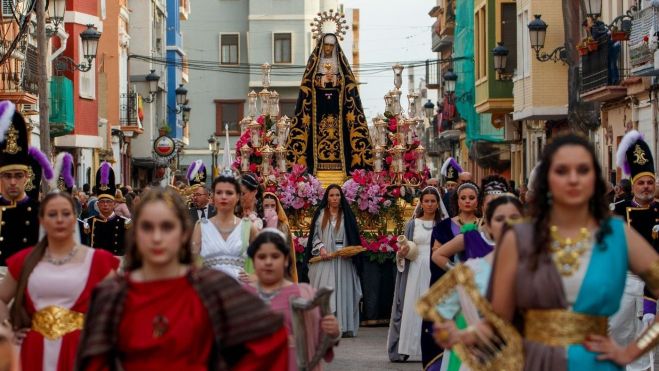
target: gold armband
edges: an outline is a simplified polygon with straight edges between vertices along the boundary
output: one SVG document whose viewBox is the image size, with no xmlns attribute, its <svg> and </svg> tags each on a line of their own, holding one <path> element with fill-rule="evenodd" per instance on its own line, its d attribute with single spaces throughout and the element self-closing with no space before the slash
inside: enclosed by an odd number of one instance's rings
<svg viewBox="0 0 659 371">
<path fill-rule="evenodd" d="M 653 262 L 647 270 L 639 275 L 644 282 L 647 288 L 651 290 L 653 293 L 659 291 L 659 259 Z"/>
<path fill-rule="evenodd" d="M 637 341 L 636 344 L 643 354 L 652 349 L 659 343 L 659 323 L 656 322 L 649 326 L 649 327 L 640 337 Z"/>
</svg>

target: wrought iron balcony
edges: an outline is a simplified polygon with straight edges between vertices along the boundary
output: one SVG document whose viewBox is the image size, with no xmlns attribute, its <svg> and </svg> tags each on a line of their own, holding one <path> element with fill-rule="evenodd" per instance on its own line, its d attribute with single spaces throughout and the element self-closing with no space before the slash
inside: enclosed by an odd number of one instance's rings
<svg viewBox="0 0 659 371">
<path fill-rule="evenodd" d="M 649 43 L 650 31 L 654 29 L 656 33 L 659 29 L 659 9 L 653 6 L 649 6 L 633 15 L 631 34 L 628 42 L 629 50 L 630 62 L 632 69 L 648 64 L 652 64 L 653 60 L 653 52 L 649 47 Z"/>
<path fill-rule="evenodd" d="M 120 125 L 123 126 L 138 127 L 139 118 L 138 117 L 138 97 L 136 92 L 131 92 L 127 93 L 120 94 Z"/>
<path fill-rule="evenodd" d="M 628 71 L 620 67 L 623 63 L 620 42 L 612 41 L 608 35 L 604 35 L 597 40 L 597 50 L 591 51 L 587 54 L 581 56 L 581 86 L 580 93 L 583 100 L 591 102 L 606 102 L 626 96 L 627 92 L 627 88 L 621 85 L 622 81 L 627 77 Z"/>
</svg>

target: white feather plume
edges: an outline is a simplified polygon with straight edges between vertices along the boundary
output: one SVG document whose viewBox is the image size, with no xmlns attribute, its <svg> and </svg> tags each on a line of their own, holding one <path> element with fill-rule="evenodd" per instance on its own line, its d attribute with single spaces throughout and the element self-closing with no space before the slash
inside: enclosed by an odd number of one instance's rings
<svg viewBox="0 0 659 371">
<path fill-rule="evenodd" d="M 53 178 L 48 181 L 49 190 L 53 190 L 58 188 L 58 184 L 59 178 L 61 174 L 63 166 L 63 160 L 67 153 L 65 152 L 61 152 L 56 156 L 53 168 Z"/>
<path fill-rule="evenodd" d="M 636 130 L 631 130 L 623 137 L 618 146 L 616 154 L 616 158 L 617 166 L 621 168 L 624 174 L 628 176 L 631 175 L 629 166 L 627 162 L 626 153 L 629 148 L 636 142 L 640 139 L 644 139 L 643 138 L 642 134 Z"/>
<path fill-rule="evenodd" d="M 0 142 L 4 142 L 6 133 L 12 121 L 15 111 L 15 105 L 10 101 L 8 100 L 0 102 Z"/>
</svg>

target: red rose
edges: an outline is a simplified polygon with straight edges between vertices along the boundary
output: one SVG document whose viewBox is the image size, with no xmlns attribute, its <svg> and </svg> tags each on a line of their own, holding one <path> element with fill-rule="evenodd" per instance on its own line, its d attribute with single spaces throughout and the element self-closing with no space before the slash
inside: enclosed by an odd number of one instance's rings
<svg viewBox="0 0 659 371">
<path fill-rule="evenodd" d="M 265 121 L 265 117 L 262 115 L 261 115 L 257 118 L 256 122 L 262 125 L 263 125 Z"/>
<path fill-rule="evenodd" d="M 250 172 L 254 173 L 256 172 L 258 167 L 257 168 L 257 164 L 253 163 L 250 163 L 249 168 Z"/>
<path fill-rule="evenodd" d="M 392 156 L 387 156 L 385 159 L 385 160 L 387 164 L 387 165 L 391 165 L 391 164 L 393 160 Z"/>
<path fill-rule="evenodd" d="M 415 161 L 416 157 L 415 154 L 410 151 L 404 154 L 404 160 L 408 162 L 410 162 Z"/>
<path fill-rule="evenodd" d="M 394 188 L 391 193 L 393 197 L 396 197 L 394 198 L 400 197 L 400 192 L 399 188 Z"/>
</svg>

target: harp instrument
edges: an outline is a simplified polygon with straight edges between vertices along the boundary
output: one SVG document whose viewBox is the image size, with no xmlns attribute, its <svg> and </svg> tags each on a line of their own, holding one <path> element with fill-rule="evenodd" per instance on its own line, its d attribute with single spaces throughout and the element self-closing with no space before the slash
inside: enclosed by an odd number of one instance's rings
<svg viewBox="0 0 659 371">
<path fill-rule="evenodd" d="M 313 352 L 313 357 L 309 360 L 309 354 L 306 329 L 306 322 L 308 319 L 305 313 L 319 307 L 321 314 L 321 318 L 331 313 L 330 304 L 330 300 L 333 289 L 323 287 L 318 290 L 312 300 L 305 299 L 300 297 L 291 298 L 290 302 L 292 317 L 293 333 L 295 337 L 296 356 L 298 371 L 307 371 L 313 369 L 323 358 L 329 349 L 334 345 L 335 339 L 324 333 L 318 348 Z"/>
<path fill-rule="evenodd" d="M 418 300 L 416 307 L 418 312 L 424 320 L 440 323 L 450 320 L 442 317 L 437 309 L 438 305 L 456 292 L 459 296 L 461 309 L 468 323 L 474 325 L 481 321 L 485 321 L 491 328 L 493 334 L 489 336 L 476 330 L 479 342 L 475 345 L 456 344 L 452 349 L 471 370 L 480 371 L 490 370 L 511 371 L 521 371 L 524 366 L 522 338 L 513 326 L 496 315 L 490 304 L 480 293 L 475 283 L 473 271 L 463 264 L 459 264 L 448 272 L 430 288 L 428 292 Z"/>
</svg>

